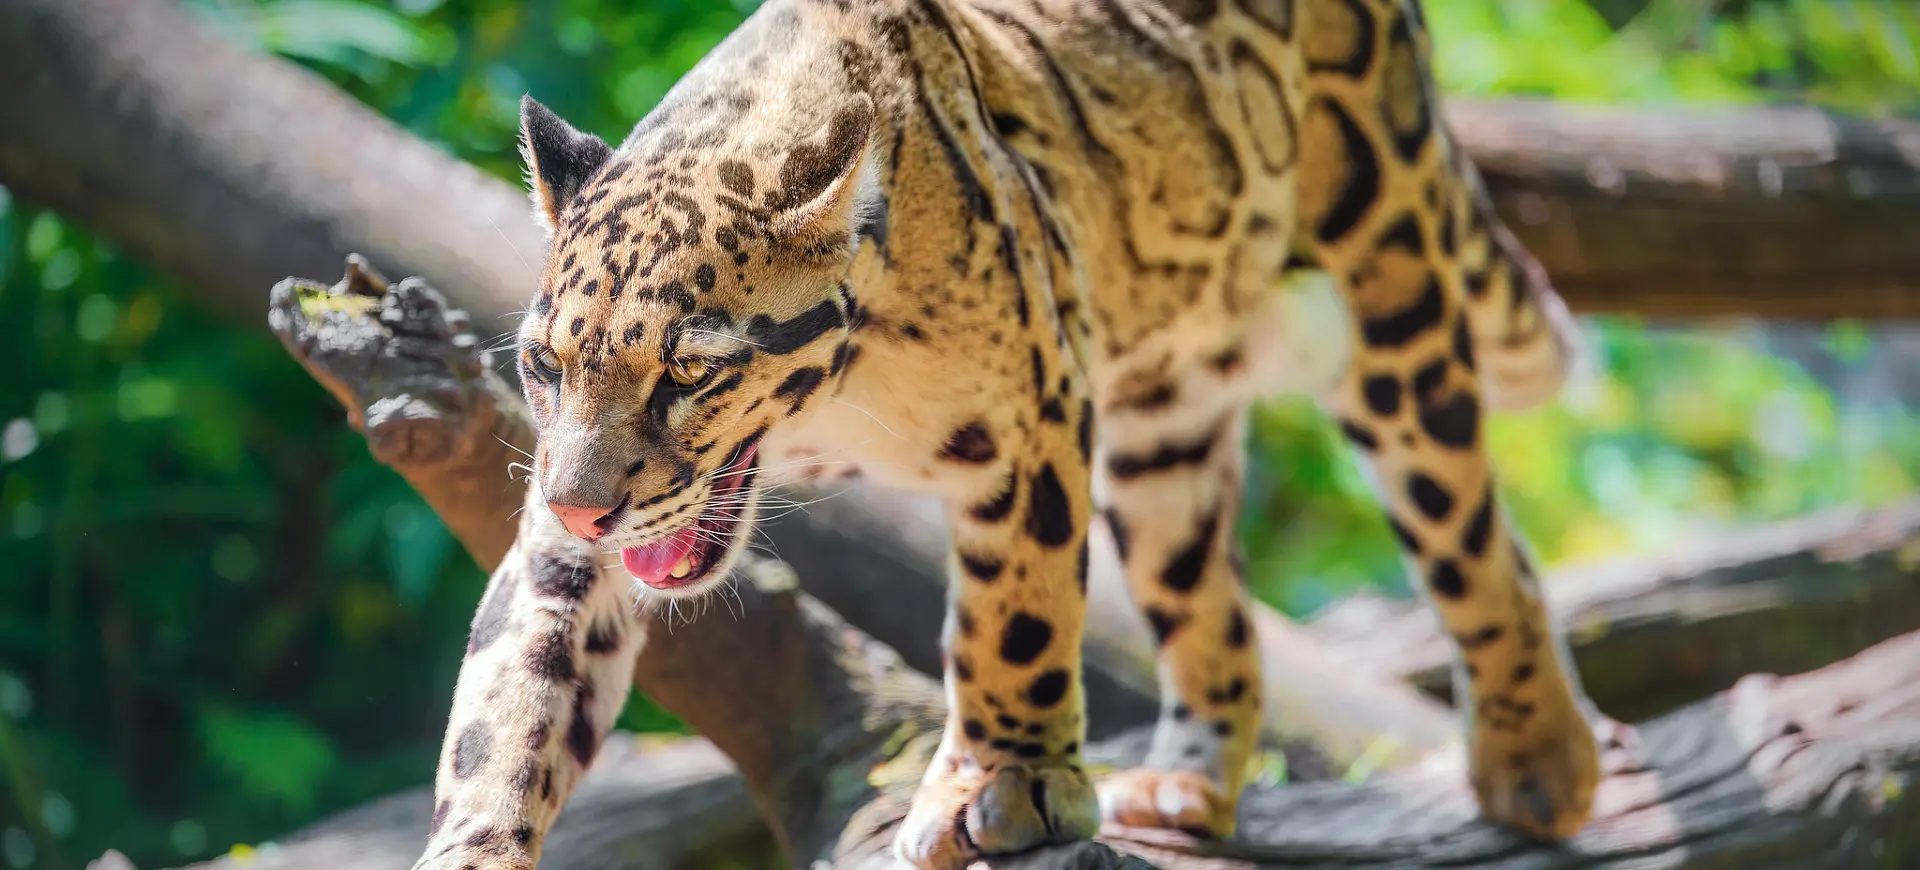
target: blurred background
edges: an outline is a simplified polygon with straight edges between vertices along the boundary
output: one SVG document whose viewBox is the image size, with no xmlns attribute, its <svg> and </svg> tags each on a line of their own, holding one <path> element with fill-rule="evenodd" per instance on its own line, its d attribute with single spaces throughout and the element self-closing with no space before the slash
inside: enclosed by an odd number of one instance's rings
<svg viewBox="0 0 1920 870">
<path fill-rule="evenodd" d="M 13 199 L 0 187 L 0 530 L 0 868 L 75 868 L 112 846 L 143 867 L 176 865 L 258 845 L 322 815 L 430 779 L 467 625 L 485 578 L 403 481 L 374 462 L 335 404 L 282 350 L 259 322 L 236 322 L 62 216 Z M 1879 505 L 1915 492 L 1920 451 L 1920 331 L 1896 324 L 1643 323 L 1584 318 L 1597 371 L 1548 409 L 1493 419 L 1490 437 L 1519 522 L 1550 565 L 1670 549 L 1707 530 L 1844 505 Z M 716 0 L 189 0 L 194 13 L 233 42 L 307 66 L 410 131 L 515 184 L 517 100 L 530 91 L 578 125 L 615 140 L 753 6 Z M 1875 118 L 1920 113 L 1920 4 L 1881 0 L 1425 0 L 1447 93 L 1625 104 L 1811 104 Z M 1356 590 L 1408 595 L 1396 550 L 1359 469 L 1326 419 L 1297 401 L 1262 409 L 1242 531 L 1257 595 L 1300 618 Z M 674 719 L 636 697 L 620 726 L 641 731 L 675 731 Z"/>
</svg>

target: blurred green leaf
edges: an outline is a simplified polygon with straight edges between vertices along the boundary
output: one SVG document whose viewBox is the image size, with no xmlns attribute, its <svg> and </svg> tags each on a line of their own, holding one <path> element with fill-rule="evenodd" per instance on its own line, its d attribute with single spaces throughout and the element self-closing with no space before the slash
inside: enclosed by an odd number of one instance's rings
<svg viewBox="0 0 1920 870">
<path fill-rule="evenodd" d="M 241 711 L 210 705 L 199 712 L 198 729 L 202 745 L 209 758 L 232 776 L 253 796 L 274 801 L 300 813 L 310 810 L 322 781 L 336 764 L 336 751 L 327 736 L 306 722 L 288 714 L 269 711 Z"/>
</svg>

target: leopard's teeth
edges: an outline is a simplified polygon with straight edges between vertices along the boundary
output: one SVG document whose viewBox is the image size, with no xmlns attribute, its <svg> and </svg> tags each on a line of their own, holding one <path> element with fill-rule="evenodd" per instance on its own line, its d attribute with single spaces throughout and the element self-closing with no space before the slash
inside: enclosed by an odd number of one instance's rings
<svg viewBox="0 0 1920 870">
<path fill-rule="evenodd" d="M 682 556 L 670 571 L 670 576 L 677 579 L 685 578 L 692 571 L 691 552 Z"/>
</svg>

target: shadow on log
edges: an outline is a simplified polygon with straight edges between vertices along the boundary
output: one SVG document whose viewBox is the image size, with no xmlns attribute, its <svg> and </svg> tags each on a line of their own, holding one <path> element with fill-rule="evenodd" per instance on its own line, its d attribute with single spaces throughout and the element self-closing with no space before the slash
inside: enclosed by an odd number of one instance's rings
<svg viewBox="0 0 1920 870">
<path fill-rule="evenodd" d="M 1747 677 L 1728 693 L 1649 722 L 1635 745 L 1613 747 L 1593 826 L 1569 844 L 1530 844 L 1478 820 L 1455 754 L 1360 786 L 1334 782 L 1255 785 L 1243 806 L 1241 836 L 1229 842 L 1202 842 L 1164 833 L 1108 830 L 1104 845 L 1085 844 L 990 862 L 993 867 L 1160 867 L 1365 866 L 1608 867 L 1657 860 L 1667 866 L 1902 866 L 1920 817 L 1907 786 L 1920 762 L 1920 632 L 1889 640 L 1842 664 L 1789 680 Z M 708 736 L 644 749 L 627 739 L 592 770 L 550 839 L 549 867 L 765 867 L 777 854 L 826 860 L 831 868 L 887 867 L 886 845 L 938 734 L 938 689 L 932 680 L 901 666 L 897 656 L 794 589 L 789 571 L 761 559 L 749 567 L 736 620 L 708 619 L 655 634 L 642 654 L 635 682 Z M 417 279 L 391 287 L 359 265 L 333 290 L 288 282 L 275 290 L 274 325 L 294 352 L 337 395 L 357 404 L 374 444 L 384 420 L 410 434 L 406 443 L 447 445 L 483 435 L 464 420 L 474 397 L 499 398 L 491 389 L 420 389 L 456 372 L 486 378 L 485 367 L 459 364 L 474 353 L 437 300 Z M 267 870 L 403 868 L 423 841 L 429 795 L 424 790 L 381 802 L 323 824 L 246 863 Z M 470 473 L 473 451 L 434 449 L 408 479 Z M 1089 749 L 1094 763 L 1125 764 L 1144 749 L 1144 733 L 1130 732 Z M 1879 543 L 1853 532 L 1814 542 L 1818 549 Z M 724 650 L 730 667 L 692 671 L 681 662 L 712 662 Z M 735 759 L 741 778 L 728 776 L 714 745 Z M 384 402 L 412 412 L 385 416 L 367 410 Z M 228 859 L 201 867 L 238 867 Z M 461 534 L 485 535 L 478 523 Z M 769 824 L 751 822 L 756 807 Z"/>
</svg>

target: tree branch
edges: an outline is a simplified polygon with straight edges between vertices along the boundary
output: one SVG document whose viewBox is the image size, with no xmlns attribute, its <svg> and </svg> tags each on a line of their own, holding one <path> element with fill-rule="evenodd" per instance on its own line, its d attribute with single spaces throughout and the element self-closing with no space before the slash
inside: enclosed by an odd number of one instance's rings
<svg viewBox="0 0 1920 870">
<path fill-rule="evenodd" d="M 1814 108 L 1692 107 L 1652 111 L 1559 104 L 1540 100 L 1486 101 L 1448 100 L 1445 115 L 1488 183 L 1497 208 L 1522 242 L 1540 259 L 1569 307 L 1580 313 L 1620 313 L 1651 317 L 1752 316 L 1820 320 L 1841 317 L 1896 319 L 1920 316 L 1920 269 L 1915 269 L 1915 226 L 1920 224 L 1920 123 L 1843 117 Z"/>
</svg>

